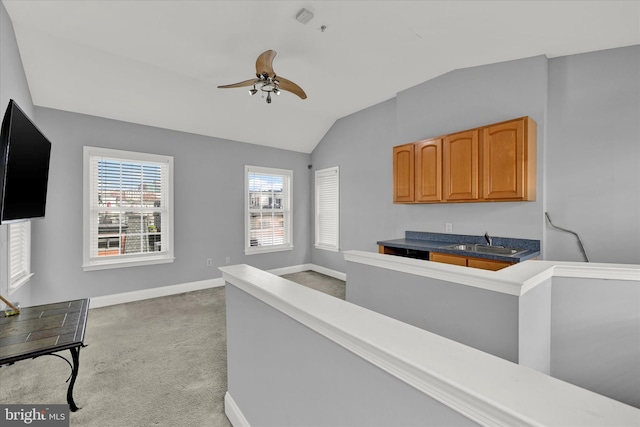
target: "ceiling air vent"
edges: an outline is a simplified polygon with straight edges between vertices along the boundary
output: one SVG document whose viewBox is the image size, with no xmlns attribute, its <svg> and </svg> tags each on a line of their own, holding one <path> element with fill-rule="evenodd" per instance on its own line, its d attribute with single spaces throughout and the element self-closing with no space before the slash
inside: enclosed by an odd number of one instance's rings
<svg viewBox="0 0 640 427">
<path fill-rule="evenodd" d="M 314 16 L 314 14 L 310 11 L 304 8 L 298 12 L 296 16 L 296 20 L 304 24 L 307 24 Z"/>
</svg>

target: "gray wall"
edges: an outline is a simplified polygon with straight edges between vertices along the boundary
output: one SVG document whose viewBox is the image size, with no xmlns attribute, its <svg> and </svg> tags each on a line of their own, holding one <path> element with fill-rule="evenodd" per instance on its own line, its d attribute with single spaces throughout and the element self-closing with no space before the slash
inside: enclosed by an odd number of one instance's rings
<svg viewBox="0 0 640 427">
<path fill-rule="evenodd" d="M 251 426 L 471 426 L 476 424 L 443 404 L 429 397 L 330 340 L 227 282 L 226 287 L 227 317 L 228 391 Z"/>
<path fill-rule="evenodd" d="M 555 224 L 578 232 L 592 262 L 640 263 L 640 45 L 584 54 L 555 58 L 549 61 L 548 147 L 545 158 L 547 175 L 547 209 Z M 549 229 L 546 259 L 582 261 L 582 256 L 574 236 Z"/>
<path fill-rule="evenodd" d="M 52 149 L 46 218 L 32 223 L 32 271 L 35 275 L 28 284 L 12 295 L 12 299 L 27 305 L 73 298 L 91 297 L 191 282 L 220 277 L 217 267 L 224 265 L 226 256 L 234 263 L 245 263 L 265 270 L 310 262 L 311 232 L 310 191 L 312 172 L 307 169 L 311 155 L 195 135 L 44 108 L 34 108 L 11 22 L 4 7 L 0 2 L 0 105 L 3 112 L 10 98 L 14 98 L 52 142 Z M 162 265 L 84 272 L 82 267 L 82 149 L 85 145 L 169 155 L 174 156 L 175 194 L 175 263 Z M 244 256 L 244 164 L 293 169 L 293 221 L 294 251 Z M 214 260 L 211 267 L 206 266 L 206 258 Z M 183 112 L 176 105 L 176 115 Z"/>
<path fill-rule="evenodd" d="M 518 363 L 546 374 L 550 376 L 551 368 L 551 296 L 552 282 L 551 277 L 535 287 L 519 298 L 518 317 L 519 321 L 518 330 Z"/>
<path fill-rule="evenodd" d="M 492 235 L 542 240 L 542 259 L 563 260 L 582 260 L 573 236 L 552 230 L 544 222 L 544 212 L 548 211 L 556 224 L 581 232 L 593 262 L 640 263 L 640 195 L 638 191 L 640 159 L 640 45 L 548 60 L 542 56 L 453 71 L 400 93 L 393 99 L 338 120 L 312 153 L 313 168 L 341 165 L 341 249 L 376 251 L 375 241 L 403 237 L 406 230 L 445 232 L 445 223 L 453 223 L 453 233 L 480 235 L 487 231 Z M 392 205 L 392 171 L 391 148 L 396 145 L 525 115 L 531 116 L 538 124 L 537 201 L 530 202 L 424 205 Z M 344 272 L 346 264 L 341 254 L 312 249 L 312 262 Z"/>
<path fill-rule="evenodd" d="M 217 269 L 229 255 L 232 263 L 246 263 L 265 269 L 310 262 L 342 272 L 347 268 L 342 254 L 313 249 L 313 171 L 332 166 L 341 166 L 341 249 L 376 251 L 376 240 L 402 237 L 405 230 L 444 232 L 444 223 L 451 222 L 455 233 L 482 234 L 543 240 L 543 259 L 574 260 L 580 256 L 572 236 L 549 230 L 542 218 L 547 209 L 558 224 L 580 231 L 595 262 L 640 262 L 640 194 L 637 189 L 640 160 L 640 121 L 639 46 L 610 50 L 548 60 L 543 56 L 453 71 L 402 92 L 397 97 L 338 120 L 315 149 L 312 156 L 69 113 L 33 107 L 12 26 L 4 6 L 0 5 L 0 105 L 3 109 L 9 98 L 15 98 L 53 141 L 52 172 L 47 219 L 33 222 L 33 270 L 37 276 L 18 295 L 22 303 L 31 302 L 30 288 L 34 288 L 33 302 L 81 296 L 95 296 L 218 277 Z M 174 155 L 176 163 L 176 262 L 171 265 L 85 273 L 81 271 L 81 146 L 93 145 Z M 529 114 L 538 124 L 538 201 L 522 202 L 408 206 L 392 204 L 392 177 L 391 146 L 516 117 Z M 294 169 L 294 252 L 244 257 L 242 249 L 242 165 L 247 164 Z M 213 266 L 206 269 L 204 259 L 213 258 Z"/>
<path fill-rule="evenodd" d="M 347 301 L 458 342 L 516 363 L 519 359 L 518 354 L 518 297 L 506 294 L 445 281 L 347 261 L 348 285 L 346 291 Z"/>
<path fill-rule="evenodd" d="M 313 171 L 334 166 L 340 166 L 340 250 L 360 250 L 377 252 L 376 240 L 396 235 L 396 213 L 391 207 L 392 184 L 391 149 L 396 138 L 396 99 L 391 99 L 337 121 L 312 153 Z M 342 254 L 334 252 L 312 248 L 313 263 L 342 272 L 346 272 L 346 264 Z M 312 216 L 316 205 L 312 205 Z"/>
<path fill-rule="evenodd" d="M 12 23 L 3 4 L 0 1 L 0 121 L 3 116 L 10 99 L 14 99 L 28 116 L 33 118 L 34 109 L 17 43 Z M 23 307 L 31 304 L 31 294 L 30 289 L 26 284 L 11 295 L 11 301 L 19 301 Z M 3 296 L 7 295 L 6 271 L 7 267 L 6 260 L 2 259 L 0 263 L 0 273 L 3 277 L 1 281 L 0 292 Z M 1 224 L 0 234 L 5 234 L 8 227 Z M 39 222 L 34 220 L 32 229 L 36 230 Z"/>
<path fill-rule="evenodd" d="M 14 31 L 13 25 L 3 4 L 0 1 L 0 53 L 2 60 L 0 63 L 0 102 L 1 112 L 2 116 L 10 99 L 14 99 L 20 105 L 21 109 L 31 117 L 33 116 L 34 109 L 18 47 Z"/>
<path fill-rule="evenodd" d="M 36 111 L 36 122 L 52 142 L 52 148 L 46 218 L 40 221 L 33 235 L 34 277 L 31 282 L 34 302 L 98 296 L 221 277 L 217 267 L 225 265 L 225 257 L 229 255 L 232 264 L 244 263 L 263 269 L 271 269 L 310 262 L 308 250 L 310 244 L 310 195 L 308 191 L 311 173 L 307 168 L 310 155 L 224 140 L 38 107 Z M 82 268 L 82 176 L 83 149 L 86 145 L 174 156 L 174 217 L 175 261 L 170 264 L 84 272 Z M 244 164 L 293 169 L 294 251 L 244 256 Z M 212 258 L 213 266 L 206 267 L 206 258 Z"/>
<path fill-rule="evenodd" d="M 606 280 L 576 278 L 554 277 L 551 295 L 551 375 L 560 379 L 631 405 L 640 408 L 640 286 L 638 281 Z"/>
<path fill-rule="evenodd" d="M 439 335 L 511 361 L 630 405 L 640 408 L 640 282 L 636 280 L 616 280 L 558 277 L 549 278 L 519 297 L 388 269 L 347 261 L 347 301 Z"/>
<path fill-rule="evenodd" d="M 544 153 L 547 94 L 547 59 L 541 56 L 525 59 L 453 71 L 399 93 L 396 98 L 338 120 L 312 153 L 312 163 L 316 169 L 340 164 L 341 250 L 377 251 L 376 240 L 404 237 L 405 230 L 445 232 L 445 223 L 453 223 L 453 233 L 481 235 L 486 231 L 497 236 L 543 240 L 543 182 L 542 165 L 538 163 L 538 196 L 535 202 L 400 205 L 392 203 L 392 146 L 527 115 L 536 120 L 538 127 L 538 158 L 542 158 Z M 342 255 L 313 248 L 312 262 L 344 272 L 345 265 Z"/>
</svg>

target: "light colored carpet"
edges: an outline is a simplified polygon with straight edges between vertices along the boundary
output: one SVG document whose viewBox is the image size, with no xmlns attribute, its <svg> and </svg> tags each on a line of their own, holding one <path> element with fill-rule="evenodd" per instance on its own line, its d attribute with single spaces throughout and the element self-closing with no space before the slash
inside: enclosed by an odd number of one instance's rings
<svg viewBox="0 0 640 427">
<path fill-rule="evenodd" d="M 116 426 L 120 427 L 169 426 L 176 427 L 231 426 L 224 413 L 224 395 L 227 389 L 226 357 L 225 291 L 222 287 L 89 310 L 85 340 L 86 348 L 81 349 L 79 374 L 75 385 L 74 396 L 77 405 L 82 408 L 70 416 L 70 426 L 97 427 Z M 7 404 L 65 404 L 69 366 L 57 357 L 47 356 L 23 361 L 0 368 L 0 402 Z M 310 271 L 283 276 L 291 280 L 344 299 L 345 282 Z M 59 353 L 69 359 L 69 351 Z"/>
<path fill-rule="evenodd" d="M 344 300 L 345 298 L 346 286 L 344 281 L 337 279 L 312 271 L 306 271 L 302 272 L 283 275 L 282 277 L 305 286 L 315 289 Z"/>
</svg>

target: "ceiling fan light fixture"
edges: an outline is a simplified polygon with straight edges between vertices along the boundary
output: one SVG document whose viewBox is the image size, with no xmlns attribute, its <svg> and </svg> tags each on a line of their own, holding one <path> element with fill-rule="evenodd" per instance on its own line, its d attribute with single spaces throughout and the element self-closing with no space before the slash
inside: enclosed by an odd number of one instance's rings
<svg viewBox="0 0 640 427">
<path fill-rule="evenodd" d="M 251 96 L 255 95 L 258 91 L 255 87 L 251 89 L 250 88 L 249 92 Z"/>
</svg>

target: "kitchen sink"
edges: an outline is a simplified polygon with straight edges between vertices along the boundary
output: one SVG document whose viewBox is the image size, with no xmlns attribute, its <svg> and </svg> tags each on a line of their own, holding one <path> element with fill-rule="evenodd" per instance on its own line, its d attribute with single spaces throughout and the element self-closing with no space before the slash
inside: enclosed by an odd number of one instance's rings
<svg viewBox="0 0 640 427">
<path fill-rule="evenodd" d="M 500 246 L 491 246 L 479 244 L 468 244 L 465 243 L 461 244 L 456 244 L 444 247 L 446 249 L 465 251 L 472 252 L 490 254 L 500 255 L 507 256 L 513 256 L 528 251 L 525 249 L 521 249 L 507 248 Z"/>
</svg>

